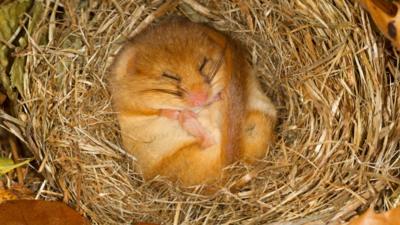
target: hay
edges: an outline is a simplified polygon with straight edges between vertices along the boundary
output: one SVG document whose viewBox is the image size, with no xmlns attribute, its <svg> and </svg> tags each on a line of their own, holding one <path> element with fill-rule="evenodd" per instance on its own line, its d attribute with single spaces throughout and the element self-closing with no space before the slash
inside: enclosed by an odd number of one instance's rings
<svg viewBox="0 0 400 225">
<path fill-rule="evenodd" d="M 47 178 L 38 194 L 45 199 L 63 198 L 90 218 L 94 224 L 129 224 L 133 221 L 149 221 L 167 224 L 302 224 L 308 222 L 319 224 L 341 222 L 373 203 L 382 209 L 392 207 L 395 202 L 394 195 L 399 184 L 400 97 L 398 64 L 400 58 L 389 48 L 385 48 L 385 41 L 372 30 L 369 18 L 354 2 L 339 0 L 259 0 L 230 2 L 182 0 L 178 5 L 171 1 L 139 1 L 111 0 L 101 1 L 67 1 L 55 7 L 56 1 L 47 1 L 40 28 L 30 35 L 27 65 L 29 77 L 26 81 L 23 95 L 21 117 L 26 123 L 15 122 L 22 131 L 21 137 L 41 163 L 39 170 Z M 124 154 L 105 81 L 109 64 L 120 45 L 130 34 L 134 34 L 166 13 L 179 13 L 198 21 L 207 21 L 216 28 L 230 33 L 248 46 L 254 66 L 266 92 L 278 106 L 280 119 L 277 142 L 274 148 L 255 169 L 239 164 L 230 167 L 235 173 L 230 182 L 214 196 L 201 196 L 197 189 L 183 191 L 160 178 L 145 183 L 134 168 L 133 159 Z M 228 191 L 230 186 L 246 175 L 252 176 L 251 181 L 236 193 Z M 48 45 L 39 38 L 43 34 L 48 38 Z"/>
</svg>

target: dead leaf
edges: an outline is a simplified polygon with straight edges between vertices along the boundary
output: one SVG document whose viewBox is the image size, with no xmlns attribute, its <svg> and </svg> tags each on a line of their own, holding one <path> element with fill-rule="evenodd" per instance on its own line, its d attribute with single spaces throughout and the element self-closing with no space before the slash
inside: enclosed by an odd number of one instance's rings
<svg viewBox="0 0 400 225">
<path fill-rule="evenodd" d="M 50 201 L 32 200 L 13 200 L 0 204 L 0 223 L 3 225 L 73 225 L 87 225 L 91 224 L 87 220 L 65 204 L 61 202 Z"/>
<path fill-rule="evenodd" d="M 7 201 L 11 200 L 24 199 L 33 199 L 34 197 L 34 195 L 31 190 L 26 187 L 22 185 L 16 184 L 18 185 L 13 185 L 7 189 L 3 189 L 5 188 L 2 186 L 0 188 L 0 204 Z"/>
<path fill-rule="evenodd" d="M 13 185 L 7 189 L 5 189 L 17 197 L 16 199 L 26 199 L 26 200 L 30 199 L 34 199 L 35 196 L 33 192 L 28 188 L 23 185 L 18 184 L 14 184 L 16 185 Z"/>
<path fill-rule="evenodd" d="M 3 104 L 7 98 L 8 97 L 4 94 L 0 92 L 0 105 L 4 105 Z"/>
<path fill-rule="evenodd" d="M 368 209 L 365 213 L 358 217 L 352 220 L 351 221 L 349 225 L 400 225 L 400 207 L 399 207 L 383 213 L 376 214 L 372 208 Z"/>
<path fill-rule="evenodd" d="M 16 200 L 17 198 L 17 196 L 15 194 L 8 190 L 2 189 L 0 189 L 0 204 L 6 201 L 11 200 Z"/>
</svg>

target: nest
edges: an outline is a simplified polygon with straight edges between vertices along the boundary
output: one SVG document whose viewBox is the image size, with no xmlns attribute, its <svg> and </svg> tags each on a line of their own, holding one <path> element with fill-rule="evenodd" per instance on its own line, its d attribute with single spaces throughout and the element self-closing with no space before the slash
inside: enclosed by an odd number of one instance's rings
<svg viewBox="0 0 400 225">
<path fill-rule="evenodd" d="M 69 1 L 56 5 L 58 1 L 49 1 L 37 30 L 30 34 L 26 69 L 29 75 L 22 95 L 20 121 L 12 120 L 12 128 L 21 130 L 20 137 L 32 151 L 40 164 L 39 170 L 47 179 L 37 194 L 44 199 L 62 198 L 90 218 L 94 224 L 130 224 L 137 221 L 147 221 L 165 224 L 303 224 L 309 222 L 315 224 L 340 223 L 372 204 L 382 209 L 394 207 L 399 189 L 400 91 L 398 66 L 400 59 L 374 30 L 366 13 L 354 1 L 330 0 L 313 1 L 309 0 L 227 1 L 202 0 L 162 1 L 112 1 Z M 267 95 L 273 100 L 279 111 L 276 143 L 265 158 L 254 167 L 238 164 L 231 166 L 233 174 L 229 182 L 213 196 L 199 195 L 201 187 L 188 190 L 179 188 L 160 177 L 145 183 L 135 167 L 135 160 L 123 150 L 116 118 L 112 108 L 106 82 L 109 65 L 122 43 L 128 38 L 168 14 L 179 14 L 198 22 L 206 22 L 217 29 L 227 33 L 244 43 L 251 53 L 251 61 Z M 245 178 L 251 178 L 236 192 L 231 192 L 230 187 Z"/>
</svg>

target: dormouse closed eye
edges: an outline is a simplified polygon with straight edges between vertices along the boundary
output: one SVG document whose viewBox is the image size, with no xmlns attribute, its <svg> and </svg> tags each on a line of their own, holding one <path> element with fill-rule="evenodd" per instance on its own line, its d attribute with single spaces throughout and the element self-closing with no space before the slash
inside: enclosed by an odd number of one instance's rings
<svg viewBox="0 0 400 225">
<path fill-rule="evenodd" d="M 180 82 L 181 81 L 181 77 L 175 74 L 168 71 L 164 71 L 162 74 L 162 77 L 169 78 L 167 79 L 173 80 L 177 82 Z"/>
<path fill-rule="evenodd" d="M 199 66 L 199 71 L 202 76 L 207 83 L 211 83 L 215 77 L 216 74 L 220 68 L 224 60 L 223 55 L 222 55 L 216 60 L 209 59 L 206 57 L 204 57 L 201 62 Z"/>
<path fill-rule="evenodd" d="M 209 66 L 210 62 L 209 62 L 210 60 L 208 58 L 204 57 L 201 62 L 199 66 L 199 71 L 202 77 L 204 78 L 205 82 L 210 83 L 211 81 L 210 74 L 210 70 Z"/>
<path fill-rule="evenodd" d="M 201 62 L 200 66 L 199 67 L 199 71 L 202 73 L 204 73 L 204 68 L 208 61 L 208 60 L 205 56 Z"/>
</svg>

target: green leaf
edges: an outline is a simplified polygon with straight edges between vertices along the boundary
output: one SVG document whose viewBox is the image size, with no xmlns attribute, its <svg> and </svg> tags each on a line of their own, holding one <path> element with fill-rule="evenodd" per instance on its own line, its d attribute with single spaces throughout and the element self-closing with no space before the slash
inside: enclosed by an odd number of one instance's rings
<svg viewBox="0 0 400 225">
<path fill-rule="evenodd" d="M 43 12 L 45 7 L 43 3 L 41 2 L 35 1 L 32 10 L 32 18 L 29 24 L 28 29 L 29 34 L 33 35 L 32 34 L 37 31 L 36 30 L 38 24 L 41 19 L 43 19 Z"/>
<path fill-rule="evenodd" d="M 24 32 L 24 29 L 17 30 L 24 15 L 32 4 L 32 0 L 15 0 L 13 1 L 7 1 L 0 5 L 0 74 L 0 81 L 2 85 L 6 91 L 8 97 L 11 101 L 16 102 L 17 93 L 13 89 L 13 87 L 17 87 L 18 91 L 22 89 L 23 79 L 22 79 L 25 61 L 25 59 L 16 60 L 15 65 L 12 65 L 11 70 L 12 71 L 7 71 L 8 65 L 13 62 L 9 61 L 12 49 L 9 48 L 14 44 L 22 48 L 26 47 L 26 39 L 25 41 L 20 38 L 13 40 L 13 38 L 17 37 L 19 32 Z M 16 40 L 19 43 L 15 43 Z M 9 72 L 12 74 L 7 74 Z"/>
<path fill-rule="evenodd" d="M 24 88 L 24 79 L 27 75 L 25 71 L 26 57 L 16 57 L 11 67 L 10 73 L 11 87 L 16 87 L 19 93 L 22 94 L 24 93 L 23 86 Z M 28 27 L 28 31 L 31 35 L 35 37 L 34 31 L 40 20 L 43 16 L 43 11 L 44 7 L 42 2 L 35 2 L 31 10 L 32 14 Z M 26 34 L 18 39 L 18 46 L 15 50 L 21 50 L 25 48 L 28 44 L 28 39 Z M 40 42 L 40 38 L 38 37 L 38 38 Z"/>
<path fill-rule="evenodd" d="M 22 162 L 15 164 L 12 159 L 6 158 L 0 158 L 0 175 L 4 175 L 6 173 L 14 169 L 29 163 L 31 160 L 32 159 L 28 159 Z"/>
<path fill-rule="evenodd" d="M 14 34 L 19 25 L 20 20 L 25 12 L 29 9 L 28 8 L 31 4 L 31 0 L 16 0 L 18 1 L 13 1 L 9 3 L 4 4 L 0 4 L 0 38 L 5 41 L 8 41 Z"/>
<path fill-rule="evenodd" d="M 23 86 L 24 80 L 23 80 L 25 73 L 25 69 L 24 71 L 26 60 L 26 58 L 24 57 L 19 57 L 15 59 L 10 71 L 10 77 L 12 85 L 12 86 L 16 87 L 19 92 L 19 93 L 23 93 Z"/>
</svg>

